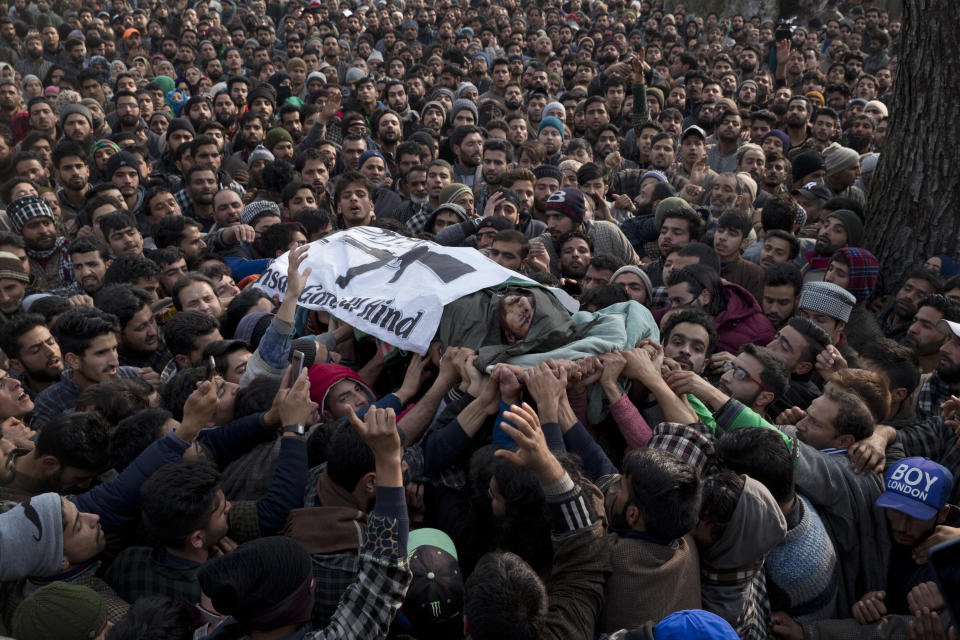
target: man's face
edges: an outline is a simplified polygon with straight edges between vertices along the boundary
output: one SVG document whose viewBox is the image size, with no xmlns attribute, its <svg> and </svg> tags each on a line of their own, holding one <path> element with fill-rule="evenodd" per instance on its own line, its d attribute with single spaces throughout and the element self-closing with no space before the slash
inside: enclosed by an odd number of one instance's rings
<svg viewBox="0 0 960 640">
<path fill-rule="evenodd" d="M 243 203 L 239 194 L 232 190 L 228 189 L 224 189 L 217 193 L 214 198 L 214 218 L 218 226 L 223 227 L 233 226 L 241 224 L 240 213 L 243 208 Z"/>
<path fill-rule="evenodd" d="M 57 239 L 56 227 L 53 218 L 45 216 L 41 216 L 30 219 L 23 225 L 22 232 L 27 248 L 30 249 L 44 251 L 53 248 Z"/>
<path fill-rule="evenodd" d="M 599 102 L 594 102 L 588 106 L 585 112 L 585 123 L 587 128 L 592 134 L 596 134 L 602 128 L 610 122 L 608 113 L 603 103 Z"/>
<path fill-rule="evenodd" d="M 37 103 L 30 108 L 29 115 L 29 123 L 32 129 L 42 132 L 49 132 L 54 129 L 56 122 L 56 117 L 53 111 L 49 105 L 45 103 Z"/>
<path fill-rule="evenodd" d="M 755 150 L 751 149 L 742 156 L 738 169 L 748 173 L 757 183 L 761 183 L 764 176 L 765 162 L 765 154 L 760 150 Z"/>
<path fill-rule="evenodd" d="M 65 497 L 61 497 L 63 530 L 63 556 L 72 566 L 81 565 L 91 560 L 106 548 L 106 538 L 100 523 L 100 516 L 93 513 L 80 512 L 74 503 Z"/>
<path fill-rule="evenodd" d="M 772 286 L 768 285 L 764 287 L 762 298 L 762 306 L 764 314 L 776 328 L 783 327 L 793 314 L 796 306 L 797 294 L 793 286 L 789 285 Z"/>
<path fill-rule="evenodd" d="M 208 145 L 202 145 L 195 149 L 193 153 L 194 166 L 203 166 L 219 172 L 222 156 L 216 144 L 210 144 Z"/>
<path fill-rule="evenodd" d="M 658 239 L 658 247 L 662 256 L 667 256 L 672 249 L 684 247 L 691 242 L 689 224 L 686 219 L 666 217 L 662 225 Z"/>
<path fill-rule="evenodd" d="M 911 318 L 915 316 L 917 312 L 919 302 L 925 297 L 934 293 L 933 287 L 928 281 L 918 278 L 908 278 L 898 291 L 895 297 L 895 313 L 901 318 Z"/>
<path fill-rule="evenodd" d="M 316 208 L 317 204 L 314 194 L 310 189 L 302 188 L 296 192 L 290 200 L 287 206 L 288 213 L 291 217 L 303 209 L 312 208 Z"/>
<path fill-rule="evenodd" d="M 374 204 L 367 189 L 363 185 L 350 183 L 337 194 L 338 211 L 343 217 L 344 224 L 346 228 L 368 224 L 373 218 L 373 208 Z"/>
<path fill-rule="evenodd" d="M 197 258 L 206 247 L 202 234 L 197 226 L 192 225 L 184 227 L 178 246 L 188 258 L 192 260 Z"/>
<path fill-rule="evenodd" d="M 103 288 L 106 269 L 107 265 L 96 250 L 84 253 L 76 253 L 71 255 L 74 275 L 76 279 L 88 295 L 92 295 L 98 292 Z"/>
<path fill-rule="evenodd" d="M 889 508 L 884 510 L 893 540 L 900 545 L 912 547 L 929 536 L 937 526 L 939 519 L 939 514 L 928 520 L 919 520 L 902 512 Z"/>
<path fill-rule="evenodd" d="M 791 245 L 785 239 L 773 237 L 769 237 L 765 239 L 760 255 L 759 264 L 765 269 L 777 263 L 789 262 L 790 258 Z"/>
<path fill-rule="evenodd" d="M 60 160 L 59 166 L 56 175 L 58 183 L 67 188 L 74 191 L 82 191 L 86 185 L 89 178 L 89 167 L 86 162 L 82 158 L 75 156 L 66 156 Z"/>
<path fill-rule="evenodd" d="M 608 284 L 613 275 L 613 271 L 608 269 L 597 269 L 594 265 L 589 265 L 581 283 L 583 292 L 585 292 L 595 287 Z"/>
<path fill-rule="evenodd" d="M 383 186 L 386 175 L 386 169 L 384 161 L 380 158 L 375 156 L 367 159 L 359 171 L 378 187 Z"/>
<path fill-rule="evenodd" d="M 26 283 L 19 280 L 8 278 L 0 278 L 0 310 L 8 314 L 12 314 L 18 311 L 26 289 Z"/>
<path fill-rule="evenodd" d="M 848 245 L 847 231 L 843 224 L 836 218 L 828 218 L 821 227 L 815 246 L 815 251 L 820 255 L 826 256 L 831 255 L 839 249 Z"/>
<path fill-rule="evenodd" d="M 483 150 L 483 139 L 481 135 L 477 133 L 471 133 L 464 137 L 460 145 L 454 145 L 454 151 L 458 157 L 460 164 L 468 168 L 473 168 L 477 166 L 482 162 Z"/>
<path fill-rule="evenodd" d="M 332 386 L 328 392 L 323 409 L 324 418 L 332 419 L 338 419 L 349 414 L 351 408 L 355 412 L 360 411 L 370 404 L 370 400 L 366 390 L 357 381 L 350 379 L 343 379 Z"/>
<path fill-rule="evenodd" d="M 179 297 L 181 309 L 188 311 L 198 311 L 218 319 L 222 314 L 222 307 L 220 301 L 212 287 L 207 282 L 195 282 L 182 289 L 179 293 Z"/>
<path fill-rule="evenodd" d="M 692 371 L 698 374 L 703 372 L 710 344 L 709 334 L 705 328 L 698 324 L 685 322 L 681 322 L 674 327 L 664 345 L 664 356 L 670 358 L 679 364 L 683 370 Z"/>
<path fill-rule="evenodd" d="M 16 163 L 15 170 L 18 177 L 32 180 L 42 185 L 46 185 L 48 181 L 47 171 L 41 162 L 36 159 L 26 159 Z"/>
<path fill-rule="evenodd" d="M 115 171 L 111 180 L 114 185 L 119 189 L 124 199 L 135 197 L 140 185 L 140 177 L 136 168 L 128 166 L 124 166 Z"/>
<path fill-rule="evenodd" d="M 134 227 L 126 227 L 121 229 L 116 229 L 110 230 L 106 239 L 112 255 L 118 256 L 125 255 L 131 255 L 135 256 L 142 255 L 143 245 L 143 240 L 142 235 L 138 229 Z"/>
<path fill-rule="evenodd" d="M 187 192 L 193 202 L 204 206 L 213 204 L 213 200 L 218 190 L 217 179 L 215 173 L 211 170 L 205 170 L 203 171 L 196 171 L 191 175 L 187 188 Z"/>
<path fill-rule="evenodd" d="M 39 325 L 19 337 L 18 341 L 19 353 L 14 362 L 14 366 L 38 382 L 54 382 L 59 380 L 64 367 L 61 357 L 61 351 L 59 345 L 45 325 Z"/>
<path fill-rule="evenodd" d="M 115 377 L 119 366 L 117 336 L 111 332 L 93 338 L 90 345 L 82 355 L 68 354 L 68 361 L 76 373 L 80 373 L 85 379 L 93 383 L 101 382 Z"/>
<path fill-rule="evenodd" d="M 746 353 L 740 353 L 735 358 L 722 376 L 717 388 L 749 407 L 754 406 L 759 396 L 764 390 L 759 384 L 763 370 L 763 364 L 754 357 Z"/>
<path fill-rule="evenodd" d="M 554 241 L 558 240 L 563 235 L 571 231 L 576 227 L 576 223 L 570 217 L 552 210 L 547 212 L 547 229 Z"/>
<path fill-rule="evenodd" d="M 706 150 L 705 141 L 698 135 L 687 135 L 681 144 L 681 156 L 683 161 L 688 165 L 693 165 L 706 155 Z"/>
<path fill-rule="evenodd" d="M 901 343 L 910 348 L 919 356 L 927 356 L 938 353 L 946 338 L 938 327 L 938 322 L 943 318 L 943 314 L 933 306 L 921 306 L 917 311 L 905 337 Z"/>
<path fill-rule="evenodd" d="M 342 153 L 345 164 L 351 168 L 356 169 L 360 156 L 367 151 L 367 146 L 365 141 L 361 139 L 359 140 L 349 140 L 345 141 Z"/>
<path fill-rule="evenodd" d="M 840 408 L 838 404 L 826 396 L 819 396 L 811 403 L 806 412 L 806 416 L 797 423 L 797 438 L 806 444 L 818 450 L 830 448 L 843 448 L 839 440 L 840 436 L 835 426 L 837 416 Z"/>
<path fill-rule="evenodd" d="M 489 257 L 503 267 L 509 269 L 516 271 L 521 271 L 524 261 L 521 257 L 522 245 L 519 243 L 500 241 L 494 241 L 490 248 Z"/>
<path fill-rule="evenodd" d="M 146 305 L 127 322 L 122 331 L 122 343 L 125 349 L 143 353 L 151 353 L 156 351 L 159 345 L 159 341 L 157 324 L 149 305 Z"/>
<path fill-rule="evenodd" d="M 651 146 L 650 160 L 653 167 L 660 170 L 664 170 L 668 169 L 672 166 L 675 159 L 675 153 L 673 143 L 668 139 L 664 138 L 659 140 Z"/>
<path fill-rule="evenodd" d="M 560 268 L 562 276 L 576 279 L 580 279 L 585 276 L 589 262 L 592 256 L 588 245 L 582 238 L 572 238 L 565 243 L 560 249 Z"/>
</svg>

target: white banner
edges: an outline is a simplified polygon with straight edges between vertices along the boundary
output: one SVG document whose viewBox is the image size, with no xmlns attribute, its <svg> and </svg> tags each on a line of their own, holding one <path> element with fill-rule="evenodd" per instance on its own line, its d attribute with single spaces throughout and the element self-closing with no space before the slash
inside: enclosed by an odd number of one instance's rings
<svg viewBox="0 0 960 640">
<path fill-rule="evenodd" d="M 436 332 L 445 305 L 461 297 L 487 287 L 498 285 L 510 278 L 526 278 L 520 274 L 502 267 L 472 248 L 442 246 L 429 241 L 407 238 L 388 230 L 372 227 L 357 227 L 328 236 L 309 245 L 308 257 L 301 265 L 301 273 L 307 266 L 312 269 L 304 290 L 298 300 L 298 305 L 309 309 L 326 311 L 348 324 L 399 348 L 424 354 Z M 289 253 L 285 253 L 272 262 L 255 285 L 271 296 L 277 294 L 282 299 L 285 295 Z"/>
</svg>

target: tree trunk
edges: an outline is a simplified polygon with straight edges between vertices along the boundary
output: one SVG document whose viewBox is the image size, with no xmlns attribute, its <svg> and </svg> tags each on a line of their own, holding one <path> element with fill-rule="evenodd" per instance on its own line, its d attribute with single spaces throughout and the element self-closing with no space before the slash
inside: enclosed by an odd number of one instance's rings
<svg viewBox="0 0 960 640">
<path fill-rule="evenodd" d="M 960 241 L 960 86 L 955 73 L 960 66 L 960 42 L 957 38 L 956 5 L 952 0 L 904 0 L 899 63 L 896 75 L 889 127 L 868 197 L 865 246 L 871 248 L 881 263 L 886 281 L 894 286 L 910 268 L 921 264 L 929 256 L 941 253 L 957 258 Z"/>
</svg>

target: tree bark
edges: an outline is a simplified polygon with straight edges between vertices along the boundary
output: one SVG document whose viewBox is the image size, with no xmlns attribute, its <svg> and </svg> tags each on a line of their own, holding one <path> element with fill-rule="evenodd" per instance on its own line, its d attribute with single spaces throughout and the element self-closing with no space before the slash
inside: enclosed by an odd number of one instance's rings
<svg viewBox="0 0 960 640">
<path fill-rule="evenodd" d="M 957 37 L 956 4 L 950 0 L 904 0 L 899 65 L 896 75 L 888 132 L 868 196 L 865 246 L 871 248 L 881 263 L 886 282 L 899 283 L 906 272 L 930 256 L 941 253 L 956 257 L 960 243 L 960 84 L 955 76 L 960 64 L 960 42 Z"/>
</svg>

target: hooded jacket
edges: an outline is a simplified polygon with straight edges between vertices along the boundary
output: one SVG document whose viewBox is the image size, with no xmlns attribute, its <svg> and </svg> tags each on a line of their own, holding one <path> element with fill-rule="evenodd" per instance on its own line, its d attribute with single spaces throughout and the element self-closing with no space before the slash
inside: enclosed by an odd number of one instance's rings
<svg viewBox="0 0 960 640">
<path fill-rule="evenodd" d="M 353 370 L 343 365 L 328 363 L 319 363 L 311 366 L 308 373 L 311 400 L 317 403 L 319 410 L 323 412 L 328 394 L 334 385 L 343 380 L 348 379 L 355 381 L 365 390 L 371 403 L 376 400 L 375 394 L 366 382 Z"/>
<path fill-rule="evenodd" d="M 759 304 L 747 290 L 735 283 L 723 282 L 723 292 L 726 302 L 726 308 L 714 318 L 718 339 L 717 350 L 736 354 L 743 344 L 750 342 L 764 346 L 772 340 L 776 332 L 773 326 L 763 313 Z"/>
</svg>

